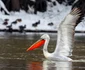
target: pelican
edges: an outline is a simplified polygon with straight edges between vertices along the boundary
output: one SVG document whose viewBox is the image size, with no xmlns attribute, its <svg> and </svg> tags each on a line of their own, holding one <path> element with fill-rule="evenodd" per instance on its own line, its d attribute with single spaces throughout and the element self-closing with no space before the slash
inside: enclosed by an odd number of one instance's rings
<svg viewBox="0 0 85 70">
<path fill-rule="evenodd" d="M 80 18 L 81 12 L 78 8 L 74 8 L 65 18 L 60 24 L 58 30 L 57 44 L 55 49 L 53 53 L 49 53 L 47 48 L 48 46 L 48 44 L 50 40 L 50 38 L 48 34 L 45 34 L 41 36 L 40 40 L 35 43 L 25 51 L 33 50 L 40 47 L 40 46 L 44 45 L 43 49 L 43 53 L 45 57 L 49 60 L 65 61 L 72 61 L 72 59 L 68 56 L 70 56 L 72 52 L 73 42 L 75 30 L 75 28 L 77 24 L 78 19 Z"/>
</svg>

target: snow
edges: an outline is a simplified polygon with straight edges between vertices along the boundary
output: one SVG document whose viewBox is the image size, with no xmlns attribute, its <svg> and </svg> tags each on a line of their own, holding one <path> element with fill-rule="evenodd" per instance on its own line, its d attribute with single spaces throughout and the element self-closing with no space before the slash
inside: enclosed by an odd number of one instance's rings
<svg viewBox="0 0 85 70">
<path fill-rule="evenodd" d="M 36 16 L 36 14 L 32 14 L 32 11 L 29 11 L 29 13 L 26 13 L 26 12 L 22 10 L 19 12 L 10 12 L 10 15 L 4 15 L 1 11 L 0 14 L 0 29 L 7 29 L 7 27 L 5 27 L 11 24 L 11 22 L 12 22 L 16 20 L 17 19 L 22 19 L 22 21 L 17 23 L 18 24 L 13 24 L 12 28 L 15 29 L 19 29 L 20 24 L 21 25 L 25 25 L 26 23 L 26 30 L 51 30 L 56 31 L 58 28 L 60 22 L 61 24 L 61 22 L 64 18 L 70 11 L 71 10 L 71 6 L 66 6 L 62 4 L 63 5 L 61 5 L 57 3 L 57 6 L 53 6 L 52 8 L 52 5 L 48 3 L 49 5 L 48 6 L 48 10 L 46 12 L 42 13 L 43 12 L 38 12 Z M 84 20 L 76 27 L 76 31 L 85 31 L 84 24 L 85 26 Z M 34 24 L 34 23 L 39 21 L 40 19 L 40 23 L 37 27 L 33 27 L 32 24 Z M 3 25 L 4 19 L 9 19 L 8 24 L 8 25 Z M 48 23 L 52 22 L 53 22 L 54 25 L 50 26 L 49 27 Z"/>
</svg>

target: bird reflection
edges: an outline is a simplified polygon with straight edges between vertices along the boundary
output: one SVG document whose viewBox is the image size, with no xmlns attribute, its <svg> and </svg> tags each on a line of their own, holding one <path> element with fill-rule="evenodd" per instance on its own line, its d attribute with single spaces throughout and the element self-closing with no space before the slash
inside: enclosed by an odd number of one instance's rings
<svg viewBox="0 0 85 70">
<path fill-rule="evenodd" d="M 42 63 L 43 62 L 39 62 L 35 61 L 37 62 L 31 62 L 29 65 L 29 61 L 27 65 L 27 70 L 43 70 Z"/>
<path fill-rule="evenodd" d="M 55 61 L 51 61 L 45 60 L 47 61 L 43 61 L 43 70 L 72 70 L 72 62 L 67 62 L 57 61 L 59 62 Z"/>
<path fill-rule="evenodd" d="M 35 61 L 29 63 L 29 61 L 27 65 L 27 70 L 72 70 L 72 62 L 68 62 L 58 61 L 54 61 L 44 60 L 46 61 L 41 62 L 43 61 L 37 61 L 33 62 Z"/>
</svg>

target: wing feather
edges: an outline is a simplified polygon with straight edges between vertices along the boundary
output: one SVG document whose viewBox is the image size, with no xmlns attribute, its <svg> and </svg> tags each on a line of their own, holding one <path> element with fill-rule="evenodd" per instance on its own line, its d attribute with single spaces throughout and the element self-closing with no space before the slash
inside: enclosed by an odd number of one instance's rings
<svg viewBox="0 0 85 70">
<path fill-rule="evenodd" d="M 74 32 L 75 34 L 74 30 L 75 32 L 75 27 L 76 23 L 79 18 L 81 14 L 80 12 L 82 12 L 77 8 L 76 8 L 72 10 L 65 18 L 60 24 L 58 30 L 58 38 L 57 36 L 58 40 L 57 38 L 57 44 L 56 48 L 54 52 L 55 55 L 59 55 L 70 56 L 72 52 L 73 45 L 74 39 Z"/>
</svg>

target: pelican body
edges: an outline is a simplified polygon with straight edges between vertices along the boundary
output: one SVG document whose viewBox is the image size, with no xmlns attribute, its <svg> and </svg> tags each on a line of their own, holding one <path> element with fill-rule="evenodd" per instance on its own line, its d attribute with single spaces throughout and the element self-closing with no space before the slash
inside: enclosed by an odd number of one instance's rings
<svg viewBox="0 0 85 70">
<path fill-rule="evenodd" d="M 74 8 L 65 18 L 60 24 L 58 30 L 57 44 L 55 49 L 53 53 L 49 53 L 47 49 L 48 44 L 50 40 L 50 38 L 48 34 L 46 34 L 42 35 L 40 40 L 35 43 L 30 47 L 26 50 L 28 51 L 30 50 L 34 50 L 34 49 L 39 47 L 43 45 L 44 43 L 43 52 L 44 56 L 48 59 L 51 60 L 55 60 L 59 61 L 57 60 L 62 61 L 72 61 L 72 59 L 68 57 L 72 54 L 72 51 L 74 39 L 75 28 L 78 18 L 79 20 L 80 14 L 81 14 L 79 9 L 78 8 Z"/>
</svg>

